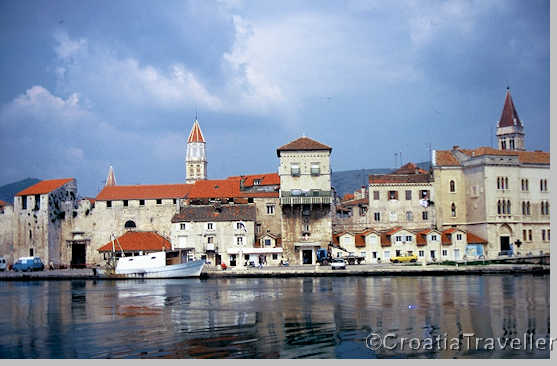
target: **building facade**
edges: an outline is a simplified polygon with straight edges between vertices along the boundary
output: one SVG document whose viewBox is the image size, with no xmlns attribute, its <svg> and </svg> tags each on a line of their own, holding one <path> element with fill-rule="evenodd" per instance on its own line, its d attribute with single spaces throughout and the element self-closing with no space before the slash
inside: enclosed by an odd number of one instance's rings
<svg viewBox="0 0 557 366">
<path fill-rule="evenodd" d="M 280 178 L 280 204 L 282 213 L 281 222 L 282 243 L 286 260 L 295 264 L 316 264 L 316 252 L 318 248 L 326 248 L 330 245 L 332 238 L 332 217 L 334 213 L 330 210 L 332 202 L 330 160 L 331 148 L 307 137 L 302 137 L 277 149 L 277 155 L 280 161 L 278 171 Z"/>
</svg>

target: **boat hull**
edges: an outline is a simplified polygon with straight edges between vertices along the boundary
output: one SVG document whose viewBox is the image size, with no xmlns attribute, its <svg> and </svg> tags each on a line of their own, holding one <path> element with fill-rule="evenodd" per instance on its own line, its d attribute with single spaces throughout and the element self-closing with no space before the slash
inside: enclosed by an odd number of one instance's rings
<svg viewBox="0 0 557 366">
<path fill-rule="evenodd" d="M 159 267 L 140 269 L 126 269 L 122 270 L 117 268 L 114 273 L 108 273 L 105 271 L 99 271 L 99 275 L 102 277 L 111 278 L 130 278 L 153 279 L 178 278 L 199 277 L 205 263 L 203 260 L 197 260 L 180 264 L 170 265 Z"/>
</svg>

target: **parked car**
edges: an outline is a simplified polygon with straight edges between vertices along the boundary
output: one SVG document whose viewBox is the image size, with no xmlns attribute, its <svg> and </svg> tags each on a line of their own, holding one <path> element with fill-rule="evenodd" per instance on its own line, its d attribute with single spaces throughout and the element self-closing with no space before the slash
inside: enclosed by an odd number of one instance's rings
<svg viewBox="0 0 557 366">
<path fill-rule="evenodd" d="M 412 263 L 416 262 L 418 258 L 417 257 L 416 255 L 408 255 L 404 256 L 399 256 L 393 257 L 389 260 L 393 263 L 405 263 L 412 262 Z"/>
<path fill-rule="evenodd" d="M 0 256 L 0 271 L 5 271 L 7 268 L 7 263 L 6 259 L 2 256 Z"/>
<path fill-rule="evenodd" d="M 346 263 L 344 259 L 340 258 L 336 258 L 332 260 L 331 264 L 331 268 L 332 270 L 339 269 L 346 269 Z"/>
<path fill-rule="evenodd" d="M 39 257 L 20 257 L 13 266 L 14 271 L 20 271 L 24 272 L 29 271 L 40 271 L 44 270 L 44 265 Z"/>
</svg>

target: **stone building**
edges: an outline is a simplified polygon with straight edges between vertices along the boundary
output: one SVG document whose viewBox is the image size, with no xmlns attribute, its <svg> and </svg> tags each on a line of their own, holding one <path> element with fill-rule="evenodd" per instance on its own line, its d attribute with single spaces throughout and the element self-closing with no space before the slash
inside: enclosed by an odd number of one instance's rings
<svg viewBox="0 0 557 366">
<path fill-rule="evenodd" d="M 0 200 L 0 256 L 3 256 L 7 261 L 11 265 L 14 261 L 14 239 L 13 235 L 14 221 L 14 210 L 13 205 L 7 202 Z"/>
<path fill-rule="evenodd" d="M 356 191 L 352 194 L 345 194 L 340 200 L 336 199 L 335 210 L 335 215 L 333 218 L 333 232 L 348 231 L 360 231 L 365 229 L 371 227 L 368 214 L 369 204 L 368 186 L 362 186 L 361 189 Z"/>
<path fill-rule="evenodd" d="M 278 173 L 280 177 L 280 204 L 282 212 L 281 223 L 282 243 L 285 257 L 290 263 L 299 264 L 316 264 L 316 252 L 318 248 L 327 248 L 332 241 L 332 215 L 331 206 L 332 202 L 330 161 L 331 147 L 325 145 L 306 137 L 302 137 L 276 149 L 280 161 Z"/>
<path fill-rule="evenodd" d="M 66 247 L 62 233 L 67 221 L 77 214 L 77 184 L 75 178 L 44 180 L 17 193 L 14 200 L 14 216 L 12 224 L 14 248 L 12 253 L 12 260 L 25 256 L 39 256 L 45 264 L 57 267 L 65 264 Z"/>
<path fill-rule="evenodd" d="M 431 174 L 412 163 L 408 163 L 391 174 L 370 175 L 368 190 L 369 196 L 368 221 L 371 227 L 381 230 L 399 226 L 411 229 L 429 228 L 433 226 L 435 213 L 433 183 Z"/>
<path fill-rule="evenodd" d="M 550 186 L 549 182 L 550 170 L 550 153 L 540 151 L 524 151 L 523 125 L 519 118 L 508 90 L 497 132 L 500 149 L 481 147 L 473 149 L 465 149 L 455 146 L 450 150 L 433 151 L 432 160 L 435 190 L 438 204 L 436 222 L 439 228 L 455 227 L 466 230 L 486 239 L 489 243 L 486 249 L 486 257 L 492 257 L 512 253 L 532 254 L 549 253 L 550 239 Z"/>
<path fill-rule="evenodd" d="M 249 261 L 258 252 L 254 249 L 256 209 L 254 204 L 236 204 L 232 202 L 227 204 L 215 203 L 211 205 L 188 205 L 180 208 L 180 212 L 174 215 L 172 219 L 172 227 L 171 240 L 174 249 L 185 249 L 190 257 L 207 260 L 210 264 L 219 265 L 223 262 L 231 267 L 242 267 L 247 265 Z"/>
</svg>

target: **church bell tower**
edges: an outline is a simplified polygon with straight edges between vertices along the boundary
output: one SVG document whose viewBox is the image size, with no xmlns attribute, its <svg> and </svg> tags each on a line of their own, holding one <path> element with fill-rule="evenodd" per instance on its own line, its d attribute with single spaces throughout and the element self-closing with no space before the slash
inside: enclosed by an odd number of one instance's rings
<svg viewBox="0 0 557 366">
<path fill-rule="evenodd" d="M 503 150 L 525 151 L 523 125 L 518 115 L 511 96 L 509 86 L 507 89 L 504 105 L 501 117 L 497 125 L 497 131 L 496 133 L 498 141 L 498 149 Z"/>
<path fill-rule="evenodd" d="M 185 163 L 186 173 L 186 178 L 185 182 L 188 184 L 192 184 L 199 180 L 203 180 L 207 179 L 207 166 L 206 143 L 204 138 L 196 116 L 195 120 L 189 135 L 187 142 Z"/>
</svg>

